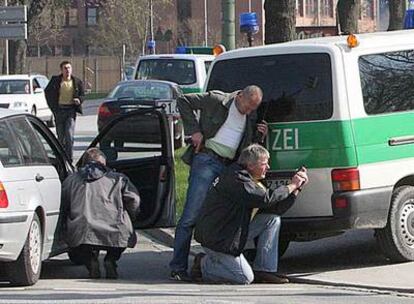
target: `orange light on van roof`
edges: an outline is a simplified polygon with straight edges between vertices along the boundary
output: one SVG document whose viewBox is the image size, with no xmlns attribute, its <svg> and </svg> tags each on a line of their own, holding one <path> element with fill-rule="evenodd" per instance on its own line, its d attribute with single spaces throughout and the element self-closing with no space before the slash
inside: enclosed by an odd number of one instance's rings
<svg viewBox="0 0 414 304">
<path fill-rule="evenodd" d="M 213 51 L 213 55 L 216 56 L 220 55 L 220 54 L 225 52 L 226 50 L 225 46 L 221 44 L 218 44 L 214 46 Z"/>
<path fill-rule="evenodd" d="M 347 44 L 349 48 L 353 48 L 358 46 L 359 44 L 359 42 L 356 35 L 352 34 L 349 34 L 347 38 Z"/>
</svg>

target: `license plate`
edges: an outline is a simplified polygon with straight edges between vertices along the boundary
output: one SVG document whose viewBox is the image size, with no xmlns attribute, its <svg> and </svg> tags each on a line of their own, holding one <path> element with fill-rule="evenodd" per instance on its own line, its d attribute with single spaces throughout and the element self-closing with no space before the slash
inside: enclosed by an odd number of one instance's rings
<svg viewBox="0 0 414 304">
<path fill-rule="evenodd" d="M 293 171 L 281 171 L 277 172 L 273 171 L 269 171 L 266 176 L 265 182 L 267 187 L 274 189 L 280 186 L 284 185 L 288 185 L 291 181 L 292 176 L 296 173 Z"/>
<path fill-rule="evenodd" d="M 158 105 L 161 106 L 165 105 L 165 110 L 167 114 L 174 115 L 179 115 L 179 111 L 178 110 L 176 101 L 172 101 L 168 102 L 158 102 Z"/>
</svg>

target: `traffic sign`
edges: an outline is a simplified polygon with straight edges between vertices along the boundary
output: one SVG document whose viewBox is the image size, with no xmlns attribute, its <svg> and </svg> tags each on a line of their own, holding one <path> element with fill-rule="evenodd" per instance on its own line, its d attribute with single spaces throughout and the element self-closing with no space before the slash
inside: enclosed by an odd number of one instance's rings
<svg viewBox="0 0 414 304">
<path fill-rule="evenodd" d="M 13 24 L 0 24 L 0 39 L 5 39 L 16 40 L 27 39 L 27 24 L 25 23 L 17 23 Z"/>
<path fill-rule="evenodd" d="M 6 22 L 9 21 L 23 22 L 27 22 L 27 6 L 4 6 L 0 7 L 0 21 Z"/>
</svg>

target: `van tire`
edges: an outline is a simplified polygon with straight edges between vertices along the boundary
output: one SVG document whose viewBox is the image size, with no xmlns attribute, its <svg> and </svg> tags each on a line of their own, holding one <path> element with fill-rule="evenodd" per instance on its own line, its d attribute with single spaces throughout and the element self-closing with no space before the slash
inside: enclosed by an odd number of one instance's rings
<svg viewBox="0 0 414 304">
<path fill-rule="evenodd" d="M 384 254 L 387 257 L 393 262 L 404 262 L 414 260 L 414 186 L 401 186 L 394 190 L 391 200 L 391 206 L 389 212 L 387 224 L 384 228 L 376 230 L 376 236 L 378 243 Z"/>
<path fill-rule="evenodd" d="M 41 272 L 43 239 L 42 228 L 38 215 L 35 213 L 31 222 L 26 240 L 22 250 L 17 260 L 13 262 L 6 263 L 6 274 L 8 279 L 13 286 L 27 286 L 35 284 L 38 280 Z"/>
</svg>

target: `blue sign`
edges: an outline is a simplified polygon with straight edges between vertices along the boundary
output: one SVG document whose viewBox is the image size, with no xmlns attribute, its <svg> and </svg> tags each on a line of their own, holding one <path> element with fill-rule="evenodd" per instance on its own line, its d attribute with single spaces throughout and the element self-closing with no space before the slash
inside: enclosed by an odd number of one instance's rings
<svg viewBox="0 0 414 304">
<path fill-rule="evenodd" d="M 414 27 L 414 1 L 412 0 L 410 0 L 408 4 L 408 9 L 405 14 L 404 25 L 404 29 L 413 29 Z"/>
<path fill-rule="evenodd" d="M 155 47 L 155 43 L 156 45 L 155 40 L 149 40 L 147 43 L 147 48 L 150 49 L 154 49 Z"/>
<path fill-rule="evenodd" d="M 240 14 L 240 32 L 250 34 L 255 34 L 259 31 L 259 27 L 256 13 L 252 12 L 254 13 L 244 13 Z"/>
</svg>

